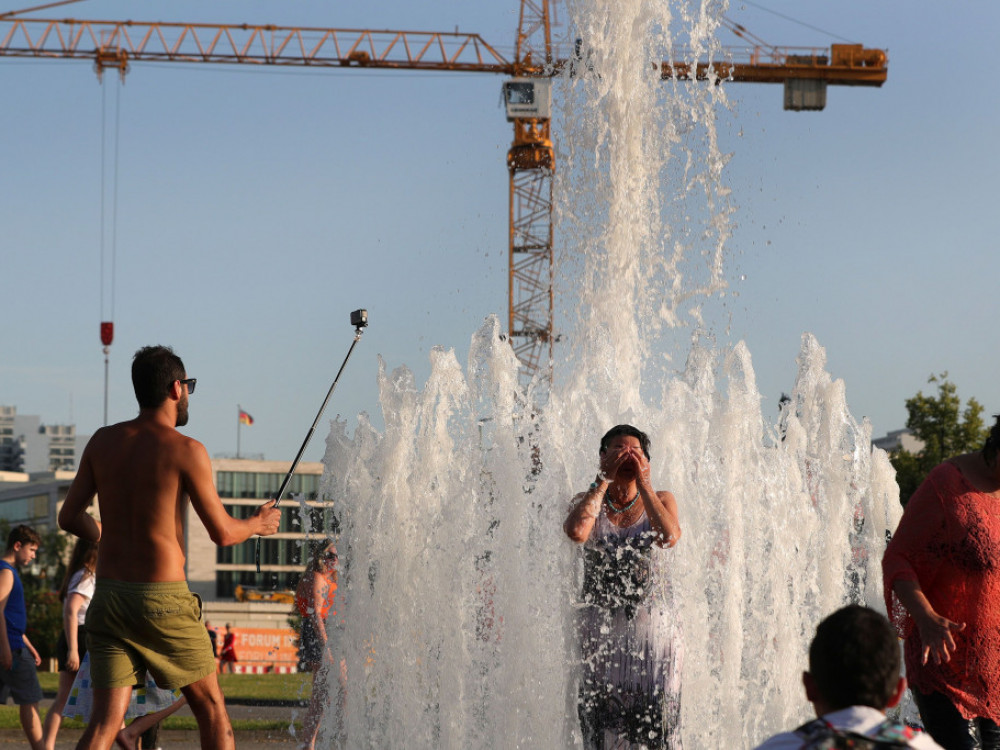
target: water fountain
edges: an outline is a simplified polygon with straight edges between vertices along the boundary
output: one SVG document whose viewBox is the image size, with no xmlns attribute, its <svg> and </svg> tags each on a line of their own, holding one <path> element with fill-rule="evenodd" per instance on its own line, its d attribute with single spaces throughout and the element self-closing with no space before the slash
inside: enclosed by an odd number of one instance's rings
<svg viewBox="0 0 1000 750">
<path fill-rule="evenodd" d="M 656 553 L 657 575 L 670 578 L 676 591 L 674 609 L 685 634 L 681 729 L 687 748 L 745 748 L 809 715 L 799 683 L 809 637 L 820 617 L 852 598 L 878 606 L 881 594 L 878 564 L 885 533 L 898 519 L 897 491 L 886 455 L 870 450 L 870 427 L 850 416 L 843 385 L 826 373 L 823 347 L 805 334 L 788 403 L 765 416 L 747 347 L 718 345 L 703 331 L 702 306 L 724 293 L 723 263 L 732 206 L 720 176 L 726 160 L 716 137 L 716 113 L 728 111 L 723 87 L 661 80 L 648 61 L 675 56 L 683 43 L 694 55 L 713 48 L 719 7 L 675 0 L 580 0 L 568 3 L 572 25 L 587 42 L 588 74 L 562 80 L 559 225 L 566 255 L 561 260 L 560 298 L 575 300 L 568 357 L 544 401 L 517 388 L 517 364 L 496 319 L 488 319 L 474 334 L 465 368 L 450 349 L 433 351 L 431 376 L 421 389 L 405 366 L 378 373 L 385 428 L 380 434 L 362 415 L 352 435 L 337 421 L 327 440 L 323 492 L 334 498 L 343 528 L 337 652 L 346 662 L 348 681 L 343 731 L 352 748 L 563 748 L 577 744 L 574 606 L 581 580 L 580 551 L 560 530 L 571 496 L 585 489 L 596 469 L 598 437 L 613 424 L 632 421 L 652 436 L 652 476 L 678 498 L 684 537 L 676 549 Z M 687 353 L 682 367 L 661 352 Z M 326 738 L 335 733 L 330 710 Z"/>
</svg>

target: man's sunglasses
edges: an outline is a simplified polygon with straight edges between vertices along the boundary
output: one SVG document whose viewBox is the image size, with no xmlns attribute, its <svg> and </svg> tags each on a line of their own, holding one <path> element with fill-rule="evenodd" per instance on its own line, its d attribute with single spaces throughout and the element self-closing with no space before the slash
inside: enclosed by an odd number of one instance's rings
<svg viewBox="0 0 1000 750">
<path fill-rule="evenodd" d="M 195 378 L 189 378 L 187 379 L 180 379 L 179 382 L 183 385 L 187 386 L 187 391 L 189 395 L 194 393 L 196 385 L 197 379 Z"/>
</svg>

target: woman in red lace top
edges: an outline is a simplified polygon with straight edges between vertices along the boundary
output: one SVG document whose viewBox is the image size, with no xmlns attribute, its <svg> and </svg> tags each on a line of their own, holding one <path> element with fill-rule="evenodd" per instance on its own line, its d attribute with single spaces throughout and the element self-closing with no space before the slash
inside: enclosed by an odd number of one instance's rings
<svg viewBox="0 0 1000 750">
<path fill-rule="evenodd" d="M 1000 415 L 982 451 L 953 458 L 934 468 L 907 504 L 901 520 L 882 560 L 887 608 L 905 642 L 906 673 L 927 731 L 947 750 L 1000 750 L 1000 537 L 1000 465 L 997 460 L 1000 447 Z"/>
</svg>

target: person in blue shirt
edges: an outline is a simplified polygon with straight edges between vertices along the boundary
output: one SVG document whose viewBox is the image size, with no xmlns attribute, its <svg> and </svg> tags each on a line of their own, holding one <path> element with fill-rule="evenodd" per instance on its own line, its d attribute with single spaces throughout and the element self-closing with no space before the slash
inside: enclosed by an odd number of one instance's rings
<svg viewBox="0 0 1000 750">
<path fill-rule="evenodd" d="M 43 737 L 38 705 L 42 698 L 42 693 L 37 675 L 37 668 L 41 662 L 40 656 L 25 634 L 27 619 L 23 587 L 17 569 L 34 560 L 41 540 L 37 532 L 23 524 L 10 531 L 5 552 L 0 561 L 0 609 L 4 615 L 0 619 L 0 687 L 6 688 L 19 708 L 20 721 L 32 750 L 42 750 Z"/>
</svg>

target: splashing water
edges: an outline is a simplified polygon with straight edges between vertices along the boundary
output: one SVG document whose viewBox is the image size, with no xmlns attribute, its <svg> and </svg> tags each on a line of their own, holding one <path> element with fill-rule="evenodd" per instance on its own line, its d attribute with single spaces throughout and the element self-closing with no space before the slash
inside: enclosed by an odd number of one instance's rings
<svg viewBox="0 0 1000 750">
<path fill-rule="evenodd" d="M 720 175 L 726 160 L 716 141 L 716 112 L 728 109 L 721 86 L 664 80 L 648 61 L 683 57 L 677 39 L 691 48 L 689 59 L 718 48 L 713 36 L 723 4 L 632 0 L 570 1 L 570 24 L 586 42 L 588 73 L 563 81 L 558 226 L 566 244 L 560 297 L 577 301 L 570 358 L 557 364 L 558 377 L 543 407 L 518 388 L 517 363 L 495 317 L 475 332 L 464 370 L 451 350 L 433 350 L 431 376 L 421 389 L 405 367 L 378 373 L 385 430 L 380 435 L 362 415 L 352 437 L 338 421 L 328 437 L 322 491 L 334 499 L 342 525 L 337 657 L 346 660 L 348 686 L 342 721 L 335 707 L 326 713 L 325 744 L 359 748 L 557 748 L 578 746 L 576 691 L 578 653 L 574 608 L 581 581 L 581 552 L 561 531 L 571 496 L 585 489 L 596 471 L 598 439 L 611 425 L 631 421 L 651 435 L 653 481 L 677 496 L 684 537 L 675 549 L 654 552 L 657 575 L 671 582 L 686 653 L 682 679 L 682 734 L 686 748 L 751 747 L 772 733 L 798 725 L 811 714 L 799 684 L 809 640 L 819 619 L 852 598 L 880 607 L 880 557 L 885 531 L 898 521 L 898 493 L 886 455 L 870 449 L 870 427 L 849 415 L 844 385 L 825 372 L 825 353 L 813 337 L 804 335 L 791 397 L 776 422 L 764 418 L 749 352 L 742 343 L 722 350 L 695 336 L 680 372 L 667 372 L 663 354 L 672 337 L 701 322 L 701 305 L 724 292 L 722 265 L 731 209 Z"/>
</svg>

